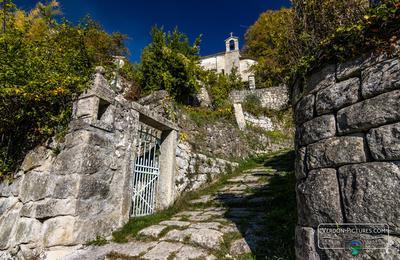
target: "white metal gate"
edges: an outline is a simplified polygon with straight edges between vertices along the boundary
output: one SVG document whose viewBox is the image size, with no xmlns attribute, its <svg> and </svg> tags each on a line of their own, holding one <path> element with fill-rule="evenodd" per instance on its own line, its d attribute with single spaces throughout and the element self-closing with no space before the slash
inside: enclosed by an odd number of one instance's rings
<svg viewBox="0 0 400 260">
<path fill-rule="evenodd" d="M 156 199 L 160 169 L 159 166 L 159 155 L 161 139 L 161 131 L 155 129 L 151 127 L 141 123 L 138 132 L 138 140 L 136 148 L 136 156 L 133 176 L 132 180 L 133 184 L 132 205 L 131 217 L 145 216 L 154 213 L 156 203 Z"/>
</svg>

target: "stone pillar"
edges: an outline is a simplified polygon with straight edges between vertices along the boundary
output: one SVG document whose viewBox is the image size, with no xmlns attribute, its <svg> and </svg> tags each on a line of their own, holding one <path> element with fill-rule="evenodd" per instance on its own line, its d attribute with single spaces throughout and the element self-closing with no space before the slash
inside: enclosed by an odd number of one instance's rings
<svg viewBox="0 0 400 260">
<path fill-rule="evenodd" d="M 244 130 L 246 128 L 246 124 L 245 117 L 243 111 L 242 104 L 240 103 L 235 103 L 233 104 L 234 108 L 234 112 L 236 121 L 240 130 Z"/>
<path fill-rule="evenodd" d="M 158 186 L 157 203 L 157 209 L 159 210 L 167 208 L 173 204 L 174 200 L 174 192 L 176 164 L 176 152 L 178 133 L 176 130 L 171 130 L 167 131 L 163 131 L 162 136 L 162 141 L 160 149 L 160 174 Z"/>
<path fill-rule="evenodd" d="M 343 64 L 327 66 L 307 77 L 305 81 L 296 85 L 293 92 L 296 128 L 296 173 L 297 183 L 296 187 L 298 211 L 298 225 L 296 231 L 296 259 L 348 259 L 352 257 L 350 249 L 323 249 L 331 246 L 331 241 L 317 240 L 318 225 L 325 223 L 353 223 L 386 224 L 390 229 L 390 236 L 387 242 L 388 250 L 361 250 L 363 256 L 384 259 L 393 259 L 400 254 L 400 240 L 398 235 L 400 230 L 400 78 L 400 67 L 398 58 L 391 59 L 381 56 L 374 58 L 362 58 Z M 343 247 L 346 243 L 345 239 L 360 239 L 365 247 L 372 244 L 373 236 L 365 235 L 341 236 L 336 237 L 340 243 L 339 247 Z"/>
</svg>

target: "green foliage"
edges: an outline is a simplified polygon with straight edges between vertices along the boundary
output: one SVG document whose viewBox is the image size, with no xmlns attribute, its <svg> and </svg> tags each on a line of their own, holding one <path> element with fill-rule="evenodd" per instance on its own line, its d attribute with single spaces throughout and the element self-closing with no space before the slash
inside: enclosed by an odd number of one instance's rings
<svg viewBox="0 0 400 260">
<path fill-rule="evenodd" d="M 294 57 L 288 54 L 292 52 L 291 40 L 293 36 L 293 11 L 290 9 L 284 8 L 278 11 L 267 11 L 261 14 L 258 20 L 248 30 L 245 35 L 246 44 L 245 47 L 245 53 L 251 57 L 257 59 L 258 64 L 253 67 L 257 80 L 256 85 L 261 88 L 275 86 L 280 84 L 287 79 L 286 78 L 291 66 L 295 61 Z"/>
<path fill-rule="evenodd" d="M 214 71 L 203 71 L 201 74 L 201 79 L 205 84 L 212 100 L 213 107 L 216 109 L 222 108 L 230 106 L 230 103 L 228 99 L 229 95 L 232 90 L 239 90 L 244 89 L 244 84 L 238 71 L 238 68 L 234 67 L 229 75 L 221 74 Z"/>
<path fill-rule="evenodd" d="M 245 49 L 248 55 L 258 60 L 258 64 L 254 68 L 258 80 L 257 84 L 266 87 L 289 82 L 297 77 L 302 77 L 315 68 L 327 63 L 331 63 L 355 57 L 374 50 L 383 51 L 391 51 L 400 34 L 400 7 L 399 0 L 381 0 L 379 4 L 371 8 L 368 0 L 293 0 L 293 9 L 282 9 L 278 11 L 268 11 L 262 14 L 253 26 L 246 32 L 246 44 Z"/>
<path fill-rule="evenodd" d="M 256 95 L 254 94 L 253 94 L 246 96 L 246 97 L 243 103 L 243 108 L 245 111 L 254 115 L 257 116 L 262 114 L 264 109 L 262 108 L 262 104 L 260 98 Z"/>
<path fill-rule="evenodd" d="M 220 122 L 224 120 L 232 122 L 234 122 L 234 118 L 233 111 L 231 105 L 228 106 L 219 108 L 215 110 L 213 110 L 206 108 L 194 107 L 186 106 L 182 108 L 184 112 L 188 115 L 193 122 L 199 127 L 205 126 L 207 124 L 212 124 L 216 122 Z"/>
<path fill-rule="evenodd" d="M 176 101 L 187 104 L 192 102 L 199 87 L 198 81 L 200 72 L 199 59 L 199 52 L 200 36 L 196 39 L 193 45 L 190 45 L 188 37 L 184 34 L 179 32 L 177 28 L 171 32 L 165 32 L 163 28 L 153 27 L 151 33 L 152 42 L 143 50 L 140 69 L 141 73 L 141 84 L 145 93 L 150 93 L 157 90 L 167 90 L 170 95 L 174 97 Z"/>
<path fill-rule="evenodd" d="M 94 66 L 98 65 L 111 66 L 114 55 L 121 55 L 125 53 L 122 35 L 109 35 L 93 22 L 86 19 L 87 23 L 74 26 L 64 20 L 58 23 L 54 16 L 60 13 L 58 1 L 51 1 L 47 6 L 40 3 L 28 13 L 10 4 L 6 11 L 0 12 L 0 20 L 6 19 L 6 31 L 0 34 L 0 160 L 0 179 L 10 176 L 17 167 L 26 152 L 55 134 L 64 132 L 70 119 L 72 102 L 81 92 L 87 88 Z"/>
<path fill-rule="evenodd" d="M 102 246 L 108 244 L 108 242 L 104 237 L 98 236 L 97 236 L 95 240 L 88 242 L 87 245 Z"/>
<path fill-rule="evenodd" d="M 301 76 L 324 63 L 329 63 L 346 60 L 374 50 L 383 51 L 381 50 L 389 51 L 394 41 L 396 41 L 400 31 L 400 6 L 398 0 L 384 0 L 374 7 L 369 9 L 369 0 L 364 0 L 338 1 L 328 0 L 320 1 L 315 0 L 311 1 L 294 1 L 294 5 L 296 12 L 294 19 L 295 23 L 296 47 L 300 50 L 300 61 L 293 69 L 297 74 Z"/>
</svg>

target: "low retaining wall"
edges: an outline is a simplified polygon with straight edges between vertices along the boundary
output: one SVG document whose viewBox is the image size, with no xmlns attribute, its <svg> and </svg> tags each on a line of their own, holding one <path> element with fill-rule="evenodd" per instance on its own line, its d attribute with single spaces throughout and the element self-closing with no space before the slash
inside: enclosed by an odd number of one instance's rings
<svg viewBox="0 0 400 260">
<path fill-rule="evenodd" d="M 243 103 L 248 96 L 255 95 L 260 99 L 262 107 L 271 109 L 276 110 L 282 110 L 288 108 L 289 103 L 289 99 L 288 88 L 284 86 L 280 86 L 274 87 L 261 89 L 247 90 L 235 90 L 231 92 L 229 97 L 232 104 L 239 103 Z"/>
<path fill-rule="evenodd" d="M 202 154 L 194 153 L 192 148 L 189 143 L 182 141 L 178 144 L 176 153 L 177 157 L 177 172 L 175 182 L 175 192 L 177 198 L 182 192 L 191 191 L 198 189 L 206 184 L 208 184 L 222 175 L 231 172 L 238 167 L 238 163 L 231 162 L 221 159 L 208 157 Z"/>
<path fill-rule="evenodd" d="M 369 228 L 373 224 L 387 224 L 390 229 L 390 236 L 381 241 L 388 248 L 381 250 L 361 250 L 362 258 L 395 259 L 400 255 L 400 100 L 400 59 L 381 56 L 360 59 L 342 64 L 327 66 L 320 71 L 309 76 L 304 83 L 296 85 L 293 92 L 296 124 L 296 146 L 297 158 L 296 162 L 298 221 L 296 232 L 296 259 L 349 259 L 353 257 L 350 248 L 342 249 L 331 249 L 345 247 L 347 242 L 354 240 L 360 240 L 364 249 L 374 245 L 374 235 L 338 235 L 328 240 L 317 234 L 319 223 L 368 223 Z"/>
</svg>

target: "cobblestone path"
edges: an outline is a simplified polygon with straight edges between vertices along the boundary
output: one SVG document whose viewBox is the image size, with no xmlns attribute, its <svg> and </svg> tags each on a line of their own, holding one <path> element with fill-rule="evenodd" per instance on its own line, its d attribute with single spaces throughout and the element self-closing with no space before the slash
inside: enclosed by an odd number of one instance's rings
<svg viewBox="0 0 400 260">
<path fill-rule="evenodd" d="M 244 172 L 240 175 L 229 179 L 226 185 L 213 194 L 205 195 L 196 200 L 190 201 L 191 206 L 188 210 L 178 213 L 170 219 L 144 229 L 139 232 L 139 237 L 134 241 L 124 244 L 110 243 L 101 247 L 89 246 L 63 258 L 68 260 L 77 259 L 200 259 L 251 259 L 255 256 L 265 258 L 265 241 L 268 237 L 265 231 L 264 221 L 267 199 L 262 191 L 268 189 L 268 179 L 275 174 L 276 170 L 266 167 L 258 167 Z"/>
</svg>

